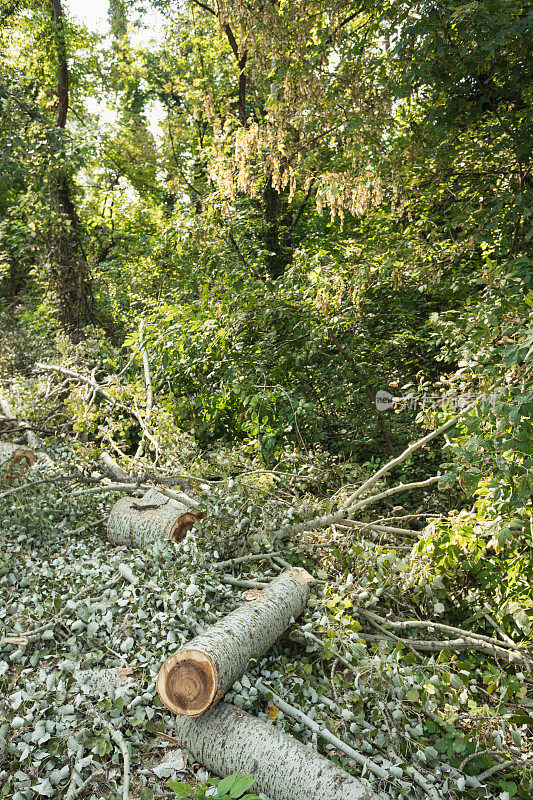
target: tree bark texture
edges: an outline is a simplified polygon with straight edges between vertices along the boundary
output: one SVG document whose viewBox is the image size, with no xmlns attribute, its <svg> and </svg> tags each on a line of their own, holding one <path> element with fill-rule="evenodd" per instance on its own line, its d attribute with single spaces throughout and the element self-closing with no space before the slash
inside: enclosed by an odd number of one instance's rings
<svg viewBox="0 0 533 800">
<path fill-rule="evenodd" d="M 69 165 L 62 162 L 52 179 L 51 196 L 52 204 L 58 216 L 57 228 L 51 242 L 51 260 L 50 274 L 52 287 L 57 297 L 59 308 L 59 318 L 64 327 L 70 330 L 78 330 L 94 320 L 94 301 L 89 276 L 89 269 L 81 241 L 80 224 L 73 199 L 73 189 Z M 57 106 L 55 124 L 56 128 L 62 131 L 66 126 L 69 104 L 69 78 L 63 14 L 61 0 L 51 0 L 55 45 L 57 57 Z M 61 162 L 65 161 L 66 157 L 65 153 L 61 153 Z"/>
<path fill-rule="evenodd" d="M 220 700 L 231 687 L 245 672 L 251 655 L 262 655 L 278 640 L 290 623 L 302 613 L 308 600 L 313 579 L 304 569 L 294 568 L 286 571 L 276 578 L 263 591 L 254 591 L 251 600 L 245 603 L 194 639 L 163 663 L 157 679 L 157 687 L 161 700 L 170 710 L 179 715 L 198 716 Z"/>
<path fill-rule="evenodd" d="M 233 773 L 250 774 L 255 777 L 254 791 L 266 794 L 272 800 L 378 800 L 378 796 L 369 785 L 345 772 L 326 758 L 270 724 L 263 722 L 227 703 L 221 703 L 197 719 L 177 717 L 176 736 L 182 748 L 209 770 L 221 776 L 225 776 Z"/>
<path fill-rule="evenodd" d="M 14 479 L 20 476 L 35 463 L 35 457 L 33 452 L 29 448 L 9 442 L 0 442 L 0 473 L 4 483 L 10 485 Z"/>
<path fill-rule="evenodd" d="M 203 517 L 201 513 L 161 494 L 154 489 L 147 491 L 142 498 L 123 497 L 115 504 L 110 513 L 107 524 L 107 537 L 114 544 L 141 548 L 152 547 L 156 550 L 170 541 L 181 542 L 197 520 Z"/>
</svg>

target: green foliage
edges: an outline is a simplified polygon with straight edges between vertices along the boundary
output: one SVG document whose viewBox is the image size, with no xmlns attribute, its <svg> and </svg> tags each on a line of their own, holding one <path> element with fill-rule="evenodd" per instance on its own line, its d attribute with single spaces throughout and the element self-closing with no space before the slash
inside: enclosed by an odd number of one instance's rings
<svg viewBox="0 0 533 800">
<path fill-rule="evenodd" d="M 193 787 L 183 782 L 173 782 L 171 781 L 167 784 L 178 797 L 183 798 L 209 798 L 207 797 L 247 800 L 261 800 L 256 794 L 251 794 L 247 791 L 253 786 L 254 779 L 251 775 L 239 776 L 235 773 L 222 779 L 211 779 L 207 784 Z"/>
</svg>

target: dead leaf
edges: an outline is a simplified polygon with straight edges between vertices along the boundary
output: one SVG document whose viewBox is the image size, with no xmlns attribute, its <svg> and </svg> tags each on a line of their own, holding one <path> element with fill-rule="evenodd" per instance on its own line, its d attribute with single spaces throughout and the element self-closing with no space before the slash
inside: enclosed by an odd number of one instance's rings
<svg viewBox="0 0 533 800">
<path fill-rule="evenodd" d="M 123 667 L 119 668 L 116 668 L 116 671 L 120 678 L 125 682 L 126 682 L 127 677 L 133 675 L 134 671 L 132 667 Z"/>
</svg>

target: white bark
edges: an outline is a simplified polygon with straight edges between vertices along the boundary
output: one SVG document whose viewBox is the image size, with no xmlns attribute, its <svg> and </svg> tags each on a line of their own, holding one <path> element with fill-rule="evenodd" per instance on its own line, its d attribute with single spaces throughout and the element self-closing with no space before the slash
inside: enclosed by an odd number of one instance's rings
<svg viewBox="0 0 533 800">
<path fill-rule="evenodd" d="M 158 675 L 157 688 L 162 702 L 176 714 L 197 716 L 216 703 L 246 671 L 251 654 L 263 654 L 278 640 L 290 623 L 302 613 L 308 600 L 313 579 L 304 569 L 291 568 L 276 578 L 264 589 L 255 593 L 253 598 L 208 629 L 164 662 Z"/>
<path fill-rule="evenodd" d="M 209 770 L 223 776 L 235 773 L 252 774 L 255 779 L 253 791 L 267 794 L 271 800 L 378 800 L 378 796 L 368 784 L 350 775 L 326 758 L 270 724 L 261 721 L 227 703 L 222 703 L 196 719 L 177 717 L 176 736 L 181 747 Z"/>
<path fill-rule="evenodd" d="M 15 411 L 5 396 L 0 393 L 0 408 L 6 417 L 12 420 L 16 419 Z M 41 444 L 39 437 L 26 426 L 25 434 L 28 443 L 31 449 L 37 450 L 40 448 Z M 20 427 L 25 427 L 25 425 L 19 421 L 14 423 L 15 428 Z M 50 459 L 47 460 L 52 463 Z"/>
<path fill-rule="evenodd" d="M 142 498 L 123 497 L 115 504 L 110 513 L 107 524 L 107 537 L 114 544 L 141 548 L 152 547 L 156 550 L 170 541 L 181 542 L 186 534 L 201 516 L 199 512 L 163 495 L 154 489 L 149 489 Z"/>
<path fill-rule="evenodd" d="M 100 460 L 102 463 L 113 477 L 114 478 L 119 481 L 125 481 L 127 482 L 131 479 L 128 475 L 120 466 L 110 455 L 110 454 L 105 451 L 101 453 Z"/>
<path fill-rule="evenodd" d="M 0 472 L 4 481 L 9 484 L 17 477 L 19 477 L 35 463 L 35 457 L 32 451 L 26 447 L 9 442 L 4 442 L 0 441 Z"/>
</svg>

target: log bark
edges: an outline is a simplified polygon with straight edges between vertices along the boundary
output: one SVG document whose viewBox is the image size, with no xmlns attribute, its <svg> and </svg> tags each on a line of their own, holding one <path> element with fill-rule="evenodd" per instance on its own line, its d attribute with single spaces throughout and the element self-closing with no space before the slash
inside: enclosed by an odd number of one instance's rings
<svg viewBox="0 0 533 800">
<path fill-rule="evenodd" d="M 30 448 L 35 451 L 41 447 L 41 442 L 39 438 L 31 429 L 27 422 L 20 420 L 17 421 L 15 412 L 8 400 L 0 392 L 0 408 L 2 412 L 8 419 L 13 421 L 13 423 L 17 429 L 25 431 L 26 439 Z M 53 466 L 53 462 L 45 453 L 36 455 L 44 461 L 49 465 Z"/>
<path fill-rule="evenodd" d="M 262 655 L 278 640 L 290 623 L 302 613 L 308 600 L 313 579 L 304 569 L 293 568 L 283 573 L 275 579 L 262 591 L 255 591 L 252 598 L 197 637 L 165 661 L 159 672 L 157 680 L 157 689 L 163 704 L 176 714 L 194 717 L 203 713 L 222 698 L 231 687 L 245 672 L 250 658 L 253 654 Z"/>
<path fill-rule="evenodd" d="M 10 485 L 15 478 L 19 477 L 35 463 L 35 457 L 33 452 L 29 448 L 9 442 L 0 442 L 0 470 L 4 482 Z"/>
<path fill-rule="evenodd" d="M 130 477 L 110 455 L 110 454 L 105 451 L 101 453 L 100 460 L 114 478 L 120 481 L 129 481 Z"/>
<path fill-rule="evenodd" d="M 347 773 L 323 756 L 272 725 L 257 719 L 228 703 L 221 703 L 197 719 L 177 717 L 176 736 L 180 746 L 209 770 L 221 776 L 237 773 L 252 774 L 255 779 L 253 790 L 258 793 L 263 793 L 273 800 L 377 800 L 378 796 L 369 785 Z"/>
<path fill-rule="evenodd" d="M 157 549 L 169 541 L 180 543 L 202 514 L 198 511 L 163 495 L 155 489 L 150 489 L 140 498 L 124 497 L 117 502 L 110 512 L 107 524 L 107 537 L 113 543 L 119 545 L 127 545 L 140 548 L 151 547 Z"/>
</svg>

